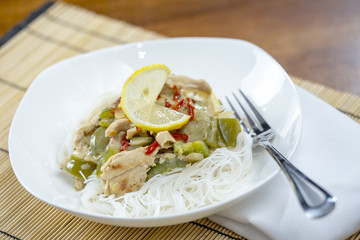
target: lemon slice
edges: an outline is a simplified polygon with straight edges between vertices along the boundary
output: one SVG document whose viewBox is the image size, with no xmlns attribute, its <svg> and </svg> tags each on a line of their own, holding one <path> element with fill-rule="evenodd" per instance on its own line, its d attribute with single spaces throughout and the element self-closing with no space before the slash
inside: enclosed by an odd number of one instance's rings
<svg viewBox="0 0 360 240">
<path fill-rule="evenodd" d="M 169 68 L 162 64 L 151 64 L 153 65 L 146 66 L 134 72 L 125 83 L 122 92 L 122 96 L 120 106 L 128 119 L 140 128 L 150 131 L 158 132 L 168 130 L 172 130 L 180 128 L 186 124 L 190 120 L 191 116 L 187 115 L 165 107 L 155 104 L 156 99 L 161 91 L 170 72 Z"/>
<path fill-rule="evenodd" d="M 212 105 L 213 106 L 211 106 L 214 113 L 222 111 L 221 110 L 221 105 L 219 101 L 213 91 L 211 94 L 210 100 Z"/>
</svg>

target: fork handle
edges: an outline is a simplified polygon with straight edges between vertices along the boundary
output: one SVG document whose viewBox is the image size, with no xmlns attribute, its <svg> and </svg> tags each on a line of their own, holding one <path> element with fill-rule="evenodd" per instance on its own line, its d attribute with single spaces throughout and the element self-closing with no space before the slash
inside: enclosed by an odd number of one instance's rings
<svg viewBox="0 0 360 240">
<path fill-rule="evenodd" d="M 293 188 L 297 196 L 299 201 L 307 216 L 311 218 L 318 218 L 326 215 L 332 211 L 335 207 L 336 197 L 333 196 L 309 178 L 288 161 L 268 140 L 263 141 L 259 142 L 276 161 L 282 169 Z"/>
</svg>

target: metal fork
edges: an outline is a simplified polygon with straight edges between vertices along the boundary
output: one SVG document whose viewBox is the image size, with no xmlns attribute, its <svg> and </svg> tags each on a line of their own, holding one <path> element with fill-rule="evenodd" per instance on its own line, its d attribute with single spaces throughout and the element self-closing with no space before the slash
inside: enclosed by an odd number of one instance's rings
<svg viewBox="0 0 360 240">
<path fill-rule="evenodd" d="M 246 111 L 246 108 L 241 103 L 238 97 L 233 92 L 234 100 L 230 100 L 230 98 L 226 96 L 226 100 L 234 111 L 236 116 L 240 121 L 244 130 L 252 136 L 254 147 L 258 145 L 264 147 L 267 151 L 278 164 L 286 176 L 295 192 L 300 203 L 305 212 L 306 216 L 310 218 L 319 218 L 326 215 L 332 211 L 335 206 L 336 198 L 329 193 L 304 174 L 293 165 L 270 143 L 270 139 L 275 136 L 275 132 L 267 123 L 244 94 L 241 90 L 239 90 L 240 94 L 247 104 L 250 110 Z M 244 114 L 250 128 L 244 123 L 240 117 L 241 113 L 237 110 L 236 106 L 240 107 Z"/>
</svg>

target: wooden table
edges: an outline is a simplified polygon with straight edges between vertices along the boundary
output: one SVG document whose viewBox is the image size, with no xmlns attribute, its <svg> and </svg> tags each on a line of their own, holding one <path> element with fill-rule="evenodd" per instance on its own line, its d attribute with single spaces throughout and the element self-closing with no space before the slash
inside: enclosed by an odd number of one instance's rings
<svg viewBox="0 0 360 240">
<path fill-rule="evenodd" d="M 360 95 L 360 21 L 358 15 L 360 11 L 360 1 L 352 0 L 274 0 L 270 1 L 262 0 L 255 1 L 249 0 L 181 0 L 172 1 L 162 0 L 109 0 L 105 1 L 89 0 L 65 0 L 65 2 L 72 3 L 105 15 L 132 23 L 171 37 L 186 36 L 203 36 L 226 37 L 243 39 L 255 43 L 273 56 L 284 68 L 290 74 L 323 84 L 336 89 Z M 8 30 L 32 11 L 43 4 L 46 0 L 1 0 L 0 5 L 0 36 Z"/>
</svg>

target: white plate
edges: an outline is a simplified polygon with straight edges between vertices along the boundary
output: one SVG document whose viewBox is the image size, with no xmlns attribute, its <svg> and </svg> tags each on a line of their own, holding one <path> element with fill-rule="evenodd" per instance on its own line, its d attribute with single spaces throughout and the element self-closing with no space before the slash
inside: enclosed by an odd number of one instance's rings
<svg viewBox="0 0 360 240">
<path fill-rule="evenodd" d="M 97 51 L 74 57 L 58 63 L 44 70 L 34 81 L 26 93 L 17 110 L 10 130 L 9 143 L 10 158 L 15 174 L 23 186 L 34 196 L 51 205 L 80 217 L 98 222 L 115 225 L 139 227 L 171 225 L 201 218 L 215 213 L 238 202 L 262 186 L 278 173 L 279 169 L 274 162 L 262 149 L 254 150 L 254 169 L 257 179 L 246 191 L 223 202 L 192 211 L 168 216 L 133 218 L 106 216 L 84 210 L 80 205 L 79 194 L 74 190 L 71 176 L 58 168 L 57 162 L 64 157 L 64 141 L 74 129 L 74 122 L 89 108 L 91 103 L 103 93 L 111 91 L 115 88 L 120 89 L 124 82 L 133 71 L 145 65 L 156 63 L 164 63 L 175 73 L 208 80 L 218 98 L 234 90 L 241 87 L 259 108 L 261 112 L 278 134 L 273 142 L 285 156 L 291 157 L 297 145 L 301 130 L 301 116 L 299 102 L 295 88 L 288 75 L 274 59 L 260 48 L 248 42 L 234 39 L 208 38 L 175 38 L 124 45 Z"/>
</svg>

